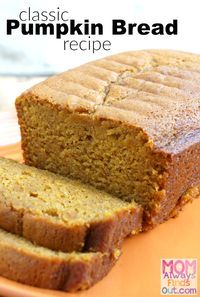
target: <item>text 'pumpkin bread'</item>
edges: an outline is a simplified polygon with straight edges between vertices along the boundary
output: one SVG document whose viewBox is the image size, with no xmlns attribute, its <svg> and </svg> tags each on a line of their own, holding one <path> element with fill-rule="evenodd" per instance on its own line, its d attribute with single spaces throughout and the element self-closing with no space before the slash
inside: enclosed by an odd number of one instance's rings
<svg viewBox="0 0 200 297">
<path fill-rule="evenodd" d="M 74 253 L 76 252 L 69 253 L 57 252 L 35 245 L 23 238 L 0 229 L 0 275 L 9 279 L 28 285 L 49 289 L 68 291 L 72 292 L 74 291 L 87 289 L 103 278 L 110 270 L 120 256 L 120 251 L 116 249 L 111 253 Z"/>
<path fill-rule="evenodd" d="M 183 52 L 160 50 L 145 50 L 141 51 L 122 53 L 89 63 L 50 78 L 26 91 L 17 99 L 16 104 L 22 137 L 22 146 L 26 163 L 64 175 L 74 177 L 126 200 L 135 200 L 144 207 L 144 228 L 148 228 L 162 222 L 174 214 L 186 202 L 199 194 L 200 174 L 200 56 Z"/>
<path fill-rule="evenodd" d="M 19 235 L 39 245 L 55 250 L 60 250 L 64 252 L 79 251 L 99 251 L 104 252 L 113 250 L 114 247 L 120 246 L 124 238 L 131 233 L 136 233 L 141 230 L 142 220 L 142 209 L 133 202 L 125 202 L 118 198 L 77 181 L 60 176 L 47 171 L 24 165 L 8 159 L 0 158 L 0 228 Z"/>
</svg>

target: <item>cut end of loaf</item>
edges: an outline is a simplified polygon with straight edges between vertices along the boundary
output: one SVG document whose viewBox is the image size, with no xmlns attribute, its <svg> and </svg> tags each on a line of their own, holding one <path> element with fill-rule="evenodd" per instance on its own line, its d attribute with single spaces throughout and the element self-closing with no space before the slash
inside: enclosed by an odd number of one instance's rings
<svg viewBox="0 0 200 297">
<path fill-rule="evenodd" d="M 192 186 L 200 183 L 199 173 L 200 163 L 199 157 L 200 143 L 199 123 L 200 119 L 198 98 L 200 93 L 200 56 L 176 51 L 158 50 L 146 50 L 133 52 L 122 53 L 89 63 L 55 76 L 30 89 L 17 99 L 16 104 L 22 136 L 22 144 L 25 160 L 27 164 L 46 169 L 81 180 L 98 188 L 103 189 L 125 200 L 136 200 L 144 209 L 144 225 L 151 227 L 166 220 L 184 193 Z"/>
<path fill-rule="evenodd" d="M 90 184 L 99 189 L 102 189 L 127 201 L 135 201 L 142 205 L 147 212 L 151 210 L 156 211 L 156 205 L 163 197 L 163 193 L 162 189 L 166 175 L 165 171 L 168 165 L 164 155 L 153 150 L 154 146 L 152 142 L 140 128 L 132 127 L 107 120 L 92 118 L 90 116 L 71 113 L 66 110 L 59 109 L 55 106 L 45 102 L 38 102 L 29 98 L 18 101 L 17 106 L 22 135 L 22 145 L 25 162 L 30 165 L 45 169 L 67 176 L 78 179 L 85 183 Z"/>
</svg>

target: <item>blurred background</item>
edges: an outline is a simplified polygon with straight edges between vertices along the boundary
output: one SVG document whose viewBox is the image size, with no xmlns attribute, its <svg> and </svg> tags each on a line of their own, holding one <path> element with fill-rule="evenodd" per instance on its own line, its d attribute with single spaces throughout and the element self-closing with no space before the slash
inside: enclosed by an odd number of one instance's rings
<svg viewBox="0 0 200 297">
<path fill-rule="evenodd" d="M 167 48 L 200 53 L 200 44 L 198 39 L 199 33 L 199 12 L 200 4 L 199 0 L 192 0 L 188 1 L 178 0 L 170 0 L 166 1 L 154 0 L 126 0 L 122 1 L 112 0 L 108 1 L 104 0 L 99 1 L 87 0 L 82 1 L 78 0 L 50 0 L 46 1 L 36 0 L 0 0 L 1 5 L 0 14 L 0 137 L 0 145 L 18 141 L 20 138 L 19 131 L 16 122 L 14 103 L 15 99 L 21 92 L 49 76 L 76 66 L 89 61 L 122 51 L 133 50 L 148 48 Z M 71 37 L 65 36 L 62 40 L 58 40 L 53 36 L 22 36 L 19 29 L 11 36 L 6 36 L 6 19 L 18 19 L 19 12 L 23 10 L 28 10 L 28 6 L 33 10 L 56 10 L 58 6 L 62 10 L 67 10 L 69 13 L 69 18 L 73 18 L 81 22 L 87 18 L 94 22 L 102 22 L 104 26 L 104 35 L 96 38 L 104 40 L 109 39 L 112 43 L 112 50 L 107 52 L 102 50 L 93 54 L 88 51 L 83 52 L 79 51 L 63 51 L 63 40 L 73 39 L 80 40 L 88 37 L 80 36 Z M 146 22 L 150 24 L 157 22 L 168 23 L 174 19 L 178 19 L 179 25 L 179 31 L 177 36 L 153 36 L 149 35 L 143 36 L 136 34 L 132 36 L 112 36 L 111 20 L 116 18 L 122 18 L 130 22 L 135 22 L 137 23 Z"/>
</svg>

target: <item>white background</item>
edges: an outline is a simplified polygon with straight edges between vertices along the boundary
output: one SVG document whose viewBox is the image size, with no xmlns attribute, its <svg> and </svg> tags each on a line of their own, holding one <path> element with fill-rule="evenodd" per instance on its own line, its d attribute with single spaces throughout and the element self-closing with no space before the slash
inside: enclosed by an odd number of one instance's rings
<svg viewBox="0 0 200 297">
<path fill-rule="evenodd" d="M 199 37 L 200 21 L 199 19 L 200 5 L 200 0 L 122 0 L 118 1 L 110 0 L 67 0 L 50 0 L 46 1 L 38 0 L 0 0 L 1 7 L 0 12 L 0 74 L 7 73 L 12 74 L 41 74 L 62 71 L 90 60 L 97 59 L 109 54 L 113 54 L 122 51 L 149 48 L 168 48 L 200 53 L 200 44 Z M 26 10 L 29 6 L 34 10 L 55 10 L 59 5 L 60 9 L 69 10 L 69 17 L 82 21 L 87 18 L 94 22 L 102 22 L 104 25 L 104 36 L 100 39 L 110 39 L 112 43 L 112 50 L 108 52 L 102 50 L 95 54 L 88 52 L 63 51 L 63 40 L 57 40 L 51 36 L 23 36 L 17 32 L 12 36 L 6 36 L 6 19 L 13 18 L 18 18 L 19 11 Z M 148 35 L 144 36 L 137 34 L 130 36 L 112 36 L 111 31 L 111 20 L 115 18 L 122 18 L 130 22 L 137 23 L 146 22 L 150 24 L 157 22 L 165 23 L 170 22 L 174 19 L 178 19 L 179 25 L 179 29 L 178 36 L 156 36 Z M 62 38 L 69 39 L 69 35 Z M 78 39 L 85 38 L 83 36 Z"/>
</svg>

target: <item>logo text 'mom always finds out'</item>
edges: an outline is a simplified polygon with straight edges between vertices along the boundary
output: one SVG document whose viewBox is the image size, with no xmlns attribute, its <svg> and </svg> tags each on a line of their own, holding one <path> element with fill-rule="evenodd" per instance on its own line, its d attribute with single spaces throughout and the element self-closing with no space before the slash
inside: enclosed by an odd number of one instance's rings
<svg viewBox="0 0 200 297">
<path fill-rule="evenodd" d="M 197 293 L 197 259 L 187 258 L 189 259 L 162 259 L 161 262 L 161 294 L 164 295 L 181 295 L 185 294 L 190 295 L 196 295 Z"/>
<path fill-rule="evenodd" d="M 168 273 L 179 274 L 183 274 L 183 273 L 187 275 L 192 274 L 196 274 L 197 272 L 197 260 L 195 259 L 162 259 L 162 272 L 163 274 Z"/>
</svg>

